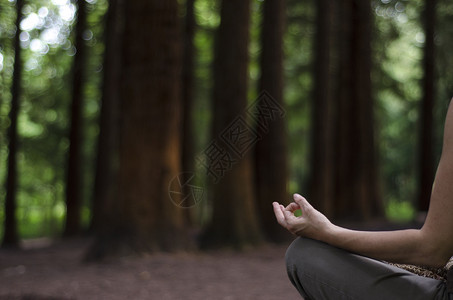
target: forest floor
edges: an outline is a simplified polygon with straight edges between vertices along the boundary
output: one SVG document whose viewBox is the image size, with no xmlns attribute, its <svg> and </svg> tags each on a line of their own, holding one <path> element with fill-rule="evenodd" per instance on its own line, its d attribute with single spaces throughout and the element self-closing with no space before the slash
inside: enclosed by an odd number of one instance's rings
<svg viewBox="0 0 453 300">
<path fill-rule="evenodd" d="M 160 253 L 146 256 L 124 258 L 108 263 L 82 263 L 83 255 L 90 243 L 90 239 L 77 239 L 53 242 L 49 240 L 43 239 L 25 242 L 22 250 L 0 250 L 0 299 L 26 299 L 33 300 L 56 299 L 157 299 L 161 300 L 170 299 L 265 299 L 301 299 L 299 295 L 288 279 L 286 272 L 284 258 L 286 246 L 269 245 L 241 252 L 224 251 L 168 254 Z"/>
</svg>

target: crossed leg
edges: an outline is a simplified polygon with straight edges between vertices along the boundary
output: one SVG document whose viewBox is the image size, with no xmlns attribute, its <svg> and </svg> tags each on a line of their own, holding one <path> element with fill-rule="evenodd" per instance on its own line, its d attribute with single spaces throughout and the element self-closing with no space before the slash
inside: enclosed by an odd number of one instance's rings
<svg viewBox="0 0 453 300">
<path fill-rule="evenodd" d="M 289 247 L 286 254 L 286 259 L 288 275 L 292 283 L 306 300 L 311 299 L 319 300 L 324 299 L 366 299 L 371 300 L 376 299 L 399 300 L 408 299 L 412 300 L 443 299 L 453 299 L 453 294 L 447 293 L 446 284 L 442 281 L 419 276 L 409 272 L 373 259 L 354 254 L 318 241 L 305 238 L 297 238 Z"/>
</svg>

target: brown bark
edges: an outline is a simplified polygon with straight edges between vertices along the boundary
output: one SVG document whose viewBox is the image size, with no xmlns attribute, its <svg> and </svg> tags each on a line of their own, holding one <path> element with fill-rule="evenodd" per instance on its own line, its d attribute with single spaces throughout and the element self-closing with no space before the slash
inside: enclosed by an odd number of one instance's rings
<svg viewBox="0 0 453 300">
<path fill-rule="evenodd" d="M 336 174 L 337 169 L 337 165 L 335 161 L 336 143 L 335 131 L 337 118 L 336 114 L 337 110 L 337 102 L 336 93 L 337 87 L 336 80 L 338 72 L 337 60 L 335 50 L 337 31 L 336 17 L 337 9 L 337 4 L 333 1 L 325 0 L 321 0 L 317 2 L 317 31 L 314 50 L 315 55 L 314 66 L 315 81 L 314 85 L 312 111 L 312 155 L 310 194 L 310 199 L 316 207 L 329 217 L 334 216 L 334 200 L 336 183 L 334 174 Z"/>
<path fill-rule="evenodd" d="M 108 226 L 111 221 L 113 213 L 113 208 L 117 200 L 117 185 L 118 157 L 119 139 L 118 135 L 119 129 L 119 106 L 120 96 L 117 88 L 120 84 L 121 68 L 121 43 L 123 24 L 121 0 L 110 0 L 107 15 L 107 20 L 105 36 L 106 49 L 104 55 L 104 63 L 103 65 L 104 73 L 99 125 L 100 129 L 98 141 L 94 195 L 92 206 L 92 212 L 91 229 L 97 232 L 102 231 L 102 227 Z"/>
<path fill-rule="evenodd" d="M 354 202 L 353 193 L 353 168 L 355 156 L 358 150 L 354 145 L 354 136 L 353 131 L 354 127 L 352 123 L 353 117 L 357 112 L 354 106 L 352 95 L 353 83 L 353 75 L 352 70 L 353 66 L 352 49 L 351 51 L 352 39 L 352 18 L 353 20 L 352 6 L 353 0 L 349 0 L 341 2 L 339 14 L 342 18 L 338 21 L 341 25 L 340 34 L 341 38 L 338 39 L 339 63 L 338 109 L 338 121 L 337 125 L 338 143 L 336 157 L 338 164 L 336 176 L 336 184 L 337 196 L 335 202 L 335 217 L 344 217 L 346 213 L 357 216 L 358 210 L 348 204 Z"/>
<path fill-rule="evenodd" d="M 160 250 L 172 250 L 184 245 L 182 211 L 175 208 L 168 195 L 168 184 L 180 171 L 180 90 L 181 50 L 179 21 L 177 13 L 177 2 L 165 0 L 142 0 L 128 3 L 124 6 L 125 14 L 125 25 L 123 39 L 121 90 L 121 117 L 119 159 L 119 207 L 121 212 L 120 225 L 130 243 L 128 247 L 139 251 Z"/>
<path fill-rule="evenodd" d="M 353 7 L 354 21 L 353 28 L 353 47 L 352 56 L 354 60 L 353 70 L 354 80 L 353 98 L 357 109 L 356 120 L 354 126 L 357 131 L 357 146 L 358 156 L 355 173 L 355 180 L 357 184 L 354 191 L 355 204 L 361 217 L 367 219 L 380 214 L 382 211 L 378 199 L 377 176 L 377 168 L 374 135 L 374 116 L 371 80 L 371 27 L 372 29 L 371 5 L 371 1 L 355 1 Z"/>
<path fill-rule="evenodd" d="M 182 168 L 184 176 L 183 181 L 186 182 L 189 180 L 195 169 L 194 160 L 194 146 L 193 123 L 192 115 L 193 111 L 194 92 L 193 88 L 194 82 L 194 63 L 195 49 L 193 40 L 195 31 L 196 24 L 194 10 L 195 0 L 187 0 L 185 5 L 186 9 L 183 40 L 184 40 L 183 70 L 182 73 L 182 136 Z M 187 210 L 185 213 L 186 220 L 189 227 L 192 223 L 191 210 Z M 186 195 L 191 192 L 186 189 L 183 194 Z"/>
<path fill-rule="evenodd" d="M 422 82 L 423 90 L 423 98 L 421 102 L 420 117 L 421 115 L 420 126 L 420 138 L 419 175 L 418 208 L 421 211 L 428 211 L 432 186 L 435 170 L 434 170 L 433 135 L 433 111 L 435 103 L 435 84 L 436 80 L 435 71 L 435 44 L 434 40 L 435 36 L 436 8 L 436 0 L 427 0 L 425 3 L 424 16 L 425 38 L 423 67 L 424 71 L 424 77 Z"/>
<path fill-rule="evenodd" d="M 347 0 L 340 3 L 318 2 L 319 10 L 318 29 L 316 75 L 313 114 L 313 139 L 312 180 L 313 196 L 323 212 L 334 218 L 365 219 L 382 214 L 379 199 L 376 156 L 374 138 L 373 104 L 370 75 L 371 71 L 371 12 L 370 1 Z M 338 26 L 338 31 L 332 29 L 336 27 L 332 23 Z"/>
<path fill-rule="evenodd" d="M 112 88 L 119 94 L 120 104 L 118 167 L 116 195 L 107 200 L 110 207 L 104 212 L 101 227 L 95 242 L 88 254 L 88 258 L 95 259 L 124 254 L 158 251 L 169 251 L 185 248 L 188 244 L 182 210 L 174 205 L 169 196 L 169 183 L 180 171 L 180 103 L 180 86 L 182 59 L 180 27 L 176 0 L 139 0 L 131 2 L 118 1 L 117 12 L 121 12 L 124 26 L 121 32 L 121 58 L 119 71 L 121 75 L 118 86 Z M 108 83 L 117 83 L 115 79 Z"/>
<path fill-rule="evenodd" d="M 250 0 L 223 0 L 221 8 L 221 22 L 216 37 L 214 69 L 213 112 L 213 139 L 217 140 L 223 131 L 238 117 L 245 117 L 244 110 L 247 104 L 248 66 L 249 59 L 248 54 L 250 11 Z M 249 154 L 244 153 L 243 157 L 239 156 L 231 170 L 226 171 L 217 183 L 212 186 L 212 200 L 213 212 L 211 221 L 201 240 L 201 247 L 215 247 L 230 246 L 238 248 L 259 243 L 262 238 L 257 218 L 258 214 L 255 207 L 253 185 L 253 170 Z M 229 151 L 227 145 L 223 145 L 225 152 Z"/>
<path fill-rule="evenodd" d="M 74 57 L 73 66 L 73 82 L 72 91 L 71 114 L 71 121 L 69 137 L 70 142 L 67 168 L 66 195 L 66 218 L 65 223 L 64 236 L 73 236 L 81 232 L 80 223 L 80 213 L 82 202 L 81 196 L 82 180 L 82 173 L 81 168 L 82 164 L 81 149 L 83 139 L 82 134 L 83 119 L 82 114 L 84 97 L 83 93 L 84 79 L 84 74 L 86 55 L 86 46 L 84 45 L 83 34 L 86 28 L 86 4 L 85 0 L 78 0 L 78 2 L 75 46 L 77 51 Z"/>
<path fill-rule="evenodd" d="M 371 39 L 371 12 L 370 1 L 359 1 L 353 0 L 343 2 L 342 12 L 346 21 L 342 29 L 342 37 L 343 45 L 340 54 L 340 76 L 343 80 L 340 84 L 340 103 L 339 116 L 341 120 L 339 124 L 339 150 L 338 191 L 338 201 L 336 205 L 336 216 L 343 218 L 366 219 L 381 214 L 377 185 L 377 169 L 374 139 L 373 103 L 371 91 L 371 51 L 370 47 Z"/>
<path fill-rule="evenodd" d="M 275 220 L 272 208 L 272 201 L 289 202 L 289 197 L 287 189 L 289 171 L 287 159 L 287 136 L 285 119 L 275 115 L 270 121 L 267 132 L 262 132 L 263 138 L 255 146 L 255 175 L 257 203 L 262 226 L 268 239 L 272 241 L 280 241 L 290 238 L 288 234 Z M 263 4 L 263 19 L 261 35 L 261 66 L 260 91 L 267 91 L 274 100 L 284 107 L 283 90 L 283 38 L 285 30 L 286 0 L 265 0 Z"/>
<path fill-rule="evenodd" d="M 6 182 L 6 196 L 4 204 L 5 209 L 4 226 L 4 233 L 2 243 L 2 247 L 17 247 L 19 243 L 19 238 L 17 230 L 16 208 L 17 190 L 17 163 L 18 141 L 17 119 L 19 114 L 21 90 L 22 68 L 20 41 L 19 37 L 21 32 L 20 28 L 20 24 L 22 17 L 23 0 L 17 0 L 16 5 L 16 11 L 17 15 L 15 24 L 16 28 L 16 33 L 14 39 L 14 69 L 11 95 L 12 93 L 11 106 L 9 114 L 10 125 L 8 129 L 8 156 Z"/>
</svg>

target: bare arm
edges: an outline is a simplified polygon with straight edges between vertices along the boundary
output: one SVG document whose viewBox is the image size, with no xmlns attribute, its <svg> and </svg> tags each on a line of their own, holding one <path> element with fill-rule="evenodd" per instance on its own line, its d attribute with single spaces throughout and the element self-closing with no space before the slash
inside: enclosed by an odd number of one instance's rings
<svg viewBox="0 0 453 300">
<path fill-rule="evenodd" d="M 378 232 L 356 231 L 343 228 L 332 224 L 326 217 L 316 210 L 300 195 L 294 195 L 294 202 L 286 207 L 274 202 L 274 212 L 279 223 L 294 234 L 319 240 L 340 248 L 374 258 L 395 262 L 438 267 L 444 265 L 453 254 L 453 103 L 449 108 L 447 115 L 444 134 L 444 141 L 441 159 L 438 168 L 431 197 L 430 208 L 424 226 L 420 229 Z M 303 212 L 301 217 L 295 217 L 293 211 L 300 208 Z"/>
</svg>

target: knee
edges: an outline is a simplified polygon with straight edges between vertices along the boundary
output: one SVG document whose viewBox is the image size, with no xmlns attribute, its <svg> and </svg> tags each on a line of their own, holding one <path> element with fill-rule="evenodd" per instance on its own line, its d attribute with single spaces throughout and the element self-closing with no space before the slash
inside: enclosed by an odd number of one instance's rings
<svg viewBox="0 0 453 300">
<path fill-rule="evenodd" d="M 291 243 L 286 252 L 285 258 L 286 262 L 287 274 L 291 282 L 296 288 L 299 292 L 304 298 L 308 298 L 306 291 L 306 283 L 302 279 L 304 274 L 315 271 L 312 265 L 313 256 L 316 256 L 316 248 L 319 248 L 318 242 L 310 239 L 304 238 L 299 237 Z"/>
<path fill-rule="evenodd" d="M 312 257 L 312 254 L 315 254 L 317 250 L 315 249 L 319 248 L 319 242 L 311 239 L 299 237 L 300 238 L 295 239 L 287 249 L 285 257 L 287 269 L 294 269 L 295 265 L 299 265 L 303 264 L 303 261 Z"/>
<path fill-rule="evenodd" d="M 300 240 L 303 238 L 297 238 L 291 243 L 287 250 L 285 255 L 285 259 L 287 267 L 288 267 L 293 264 L 294 260 L 294 258 L 297 254 L 298 250 L 296 249 L 300 248 L 299 243 L 300 245 Z"/>
</svg>

